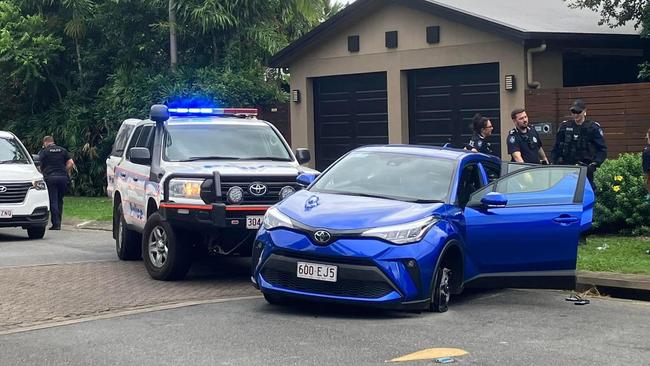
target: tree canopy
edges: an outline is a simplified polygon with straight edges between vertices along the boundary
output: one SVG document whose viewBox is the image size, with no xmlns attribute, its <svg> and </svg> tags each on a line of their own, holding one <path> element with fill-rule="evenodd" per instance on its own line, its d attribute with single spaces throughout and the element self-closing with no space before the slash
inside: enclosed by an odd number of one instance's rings
<svg viewBox="0 0 650 366">
<path fill-rule="evenodd" d="M 145 118 L 151 104 L 190 98 L 206 100 L 216 105 L 249 106 L 266 106 L 287 100 L 281 73 L 265 68 L 269 57 L 340 9 L 324 0 L 0 0 L 0 128 L 14 131 L 34 153 L 44 135 L 51 135 L 72 151 L 81 171 L 74 178 L 73 192 L 81 194 L 103 194 L 105 160 L 121 120 L 130 117 Z M 170 67 L 170 28 L 175 30 L 177 65 Z"/>
</svg>

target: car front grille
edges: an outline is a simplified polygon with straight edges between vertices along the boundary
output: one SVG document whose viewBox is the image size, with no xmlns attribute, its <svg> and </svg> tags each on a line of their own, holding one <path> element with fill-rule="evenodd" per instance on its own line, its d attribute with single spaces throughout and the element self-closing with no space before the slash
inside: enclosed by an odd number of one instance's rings
<svg viewBox="0 0 650 366">
<path fill-rule="evenodd" d="M 0 203 L 22 203 L 25 199 L 27 193 L 32 186 L 32 183 L 4 183 L 0 182 Z"/>
<path fill-rule="evenodd" d="M 318 261 L 320 264 L 337 265 L 337 282 L 329 282 L 309 279 L 297 278 L 296 273 L 297 263 L 299 259 L 277 255 L 272 255 L 265 263 L 261 273 L 264 280 L 277 287 L 293 290 L 326 295 L 370 299 L 380 298 L 395 290 L 386 277 L 378 268 L 368 265 L 355 265 Z"/>
<path fill-rule="evenodd" d="M 272 205 L 280 201 L 280 192 L 283 187 L 290 186 L 296 191 L 302 188 L 296 184 L 296 176 L 264 177 L 247 177 L 221 176 L 221 195 L 224 201 L 227 201 L 227 193 L 232 187 L 239 186 L 244 192 L 242 204 L 265 204 Z M 266 188 L 266 193 L 258 196 L 254 195 L 251 191 L 251 186 L 255 183 L 262 183 Z"/>
</svg>

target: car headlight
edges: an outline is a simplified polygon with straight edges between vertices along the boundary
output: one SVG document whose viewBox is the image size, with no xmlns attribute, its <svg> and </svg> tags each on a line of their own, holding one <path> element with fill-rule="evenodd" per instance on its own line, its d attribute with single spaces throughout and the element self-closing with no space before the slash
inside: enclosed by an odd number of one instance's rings
<svg viewBox="0 0 650 366">
<path fill-rule="evenodd" d="M 293 224 L 290 218 L 282 213 L 274 207 L 272 207 L 267 210 L 263 220 L 263 225 L 265 229 L 269 230 L 280 227 L 287 228 L 294 228 Z"/>
<path fill-rule="evenodd" d="M 439 219 L 433 217 L 429 217 L 424 219 L 419 220 L 408 223 L 370 229 L 362 233 L 361 236 L 378 238 L 397 244 L 406 244 L 420 241 L 426 233 Z"/>
<path fill-rule="evenodd" d="M 204 180 L 190 179 L 172 179 L 169 184 L 169 190 L 170 198 L 201 199 L 200 195 L 201 191 L 201 186 Z"/>
<path fill-rule="evenodd" d="M 47 187 L 45 181 L 43 180 L 37 180 L 32 182 L 32 189 L 39 190 L 46 190 Z"/>
</svg>

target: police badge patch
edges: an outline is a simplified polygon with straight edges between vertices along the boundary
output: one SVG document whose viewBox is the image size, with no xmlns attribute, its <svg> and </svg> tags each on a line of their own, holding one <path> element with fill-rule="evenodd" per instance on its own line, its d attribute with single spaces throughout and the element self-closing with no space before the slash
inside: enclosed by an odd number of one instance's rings
<svg viewBox="0 0 650 366">
<path fill-rule="evenodd" d="M 515 143 L 515 136 L 510 136 L 509 141 L 511 143 Z"/>
<path fill-rule="evenodd" d="M 470 140 L 469 145 L 470 147 L 474 147 L 474 141 L 472 140 Z"/>
<path fill-rule="evenodd" d="M 538 142 L 536 137 L 534 135 L 532 139 L 534 143 L 537 143 Z"/>
<path fill-rule="evenodd" d="M 602 129 L 599 129 L 599 132 L 602 137 L 604 134 Z"/>
</svg>

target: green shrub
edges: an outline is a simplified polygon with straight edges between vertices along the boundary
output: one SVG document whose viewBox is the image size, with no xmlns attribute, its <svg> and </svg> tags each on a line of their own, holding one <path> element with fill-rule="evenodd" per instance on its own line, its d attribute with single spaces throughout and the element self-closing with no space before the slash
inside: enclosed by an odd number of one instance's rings
<svg viewBox="0 0 650 366">
<path fill-rule="evenodd" d="M 596 232 L 629 235 L 647 235 L 650 231 L 650 205 L 647 201 L 640 155 L 627 153 L 620 155 L 618 159 L 607 160 L 595 173 L 596 195 L 596 201 L 593 226 Z"/>
</svg>

